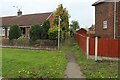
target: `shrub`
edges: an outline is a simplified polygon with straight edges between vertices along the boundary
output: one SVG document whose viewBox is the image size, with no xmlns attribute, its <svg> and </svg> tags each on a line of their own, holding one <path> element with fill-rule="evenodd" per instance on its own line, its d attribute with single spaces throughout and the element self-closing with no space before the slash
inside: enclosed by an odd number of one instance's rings
<svg viewBox="0 0 120 80">
<path fill-rule="evenodd" d="M 24 36 L 20 36 L 18 39 L 18 40 L 22 40 L 26 38 Z"/>
<path fill-rule="evenodd" d="M 11 25 L 10 28 L 9 34 L 9 38 L 10 40 L 14 39 L 18 39 L 21 35 L 21 31 L 18 25 Z"/>
<path fill-rule="evenodd" d="M 57 40 L 58 38 L 58 26 L 53 26 L 53 27 L 49 29 L 48 33 L 49 37 L 49 39 L 53 40 Z M 60 33 L 61 34 L 61 31 L 60 29 Z M 60 37 L 62 36 L 60 35 Z"/>
<path fill-rule="evenodd" d="M 42 35 L 43 31 L 44 31 L 42 26 L 35 24 L 37 25 L 32 25 L 30 29 L 30 39 L 31 41 L 35 41 L 42 38 Z"/>
<path fill-rule="evenodd" d="M 46 20 L 43 24 L 42 28 L 43 27 L 42 39 L 48 39 L 48 31 L 50 27 L 50 23 L 49 20 Z"/>
</svg>

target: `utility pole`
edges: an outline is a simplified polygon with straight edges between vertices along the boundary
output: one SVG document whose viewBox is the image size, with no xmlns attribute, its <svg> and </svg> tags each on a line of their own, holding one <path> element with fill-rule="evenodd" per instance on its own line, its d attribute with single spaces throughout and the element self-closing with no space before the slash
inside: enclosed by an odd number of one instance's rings
<svg viewBox="0 0 120 80">
<path fill-rule="evenodd" d="M 61 20 L 59 15 L 59 20 L 58 31 L 58 51 L 60 48 L 60 22 Z"/>
</svg>

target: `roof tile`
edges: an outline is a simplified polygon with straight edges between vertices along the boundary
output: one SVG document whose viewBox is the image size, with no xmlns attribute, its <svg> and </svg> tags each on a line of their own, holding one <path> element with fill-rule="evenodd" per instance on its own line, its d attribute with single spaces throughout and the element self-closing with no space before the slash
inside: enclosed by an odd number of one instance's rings
<svg viewBox="0 0 120 80">
<path fill-rule="evenodd" d="M 41 24 L 53 13 L 51 12 L 47 13 L 45 13 L 33 14 L 24 15 L 18 16 L 12 16 L 6 17 L 2 17 L 2 26 L 7 27 L 13 24 L 16 24 L 22 26 L 26 26 L 34 24 Z"/>
</svg>

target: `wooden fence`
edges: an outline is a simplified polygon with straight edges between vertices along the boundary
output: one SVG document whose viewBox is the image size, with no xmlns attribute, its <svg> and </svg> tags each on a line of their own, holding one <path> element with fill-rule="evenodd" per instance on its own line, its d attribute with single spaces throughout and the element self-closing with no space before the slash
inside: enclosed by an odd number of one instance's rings
<svg viewBox="0 0 120 80">
<path fill-rule="evenodd" d="M 118 58 L 120 58 L 120 39 L 116 39 L 102 38 L 98 38 L 97 43 L 94 42 L 96 41 L 95 38 L 92 38 L 91 35 L 83 35 L 76 32 L 75 31 L 74 36 L 79 46 L 82 50 L 85 55 L 87 55 L 88 52 L 88 55 L 94 55 L 92 56 L 96 55 L 95 52 L 97 51 L 97 56 L 102 57 Z M 97 45 L 97 46 L 94 45 L 98 44 Z M 88 44 L 87 42 L 88 40 Z"/>
</svg>

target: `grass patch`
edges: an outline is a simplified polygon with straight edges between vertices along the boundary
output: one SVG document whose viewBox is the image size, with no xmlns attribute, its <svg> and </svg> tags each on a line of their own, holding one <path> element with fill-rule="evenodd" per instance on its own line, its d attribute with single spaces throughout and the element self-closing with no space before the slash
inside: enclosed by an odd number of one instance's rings
<svg viewBox="0 0 120 80">
<path fill-rule="evenodd" d="M 60 50 L 62 51 L 53 51 L 37 50 L 31 50 L 17 49 L 3 48 L 2 51 L 2 77 L 11 78 L 20 78 L 18 77 L 23 78 L 63 78 L 64 76 L 64 71 L 66 67 L 67 63 L 66 55 L 65 55 L 64 51 Z"/>
<path fill-rule="evenodd" d="M 2 49 L 0 47 L 0 76 L 2 76 Z"/>
<path fill-rule="evenodd" d="M 76 59 L 80 65 L 81 69 L 81 71 L 85 74 L 87 78 L 118 78 L 118 62 L 116 61 L 95 61 L 91 59 L 88 59 L 88 61 L 82 52 L 77 45 L 78 44 L 74 44 L 72 48 L 72 51 L 75 55 Z"/>
</svg>

